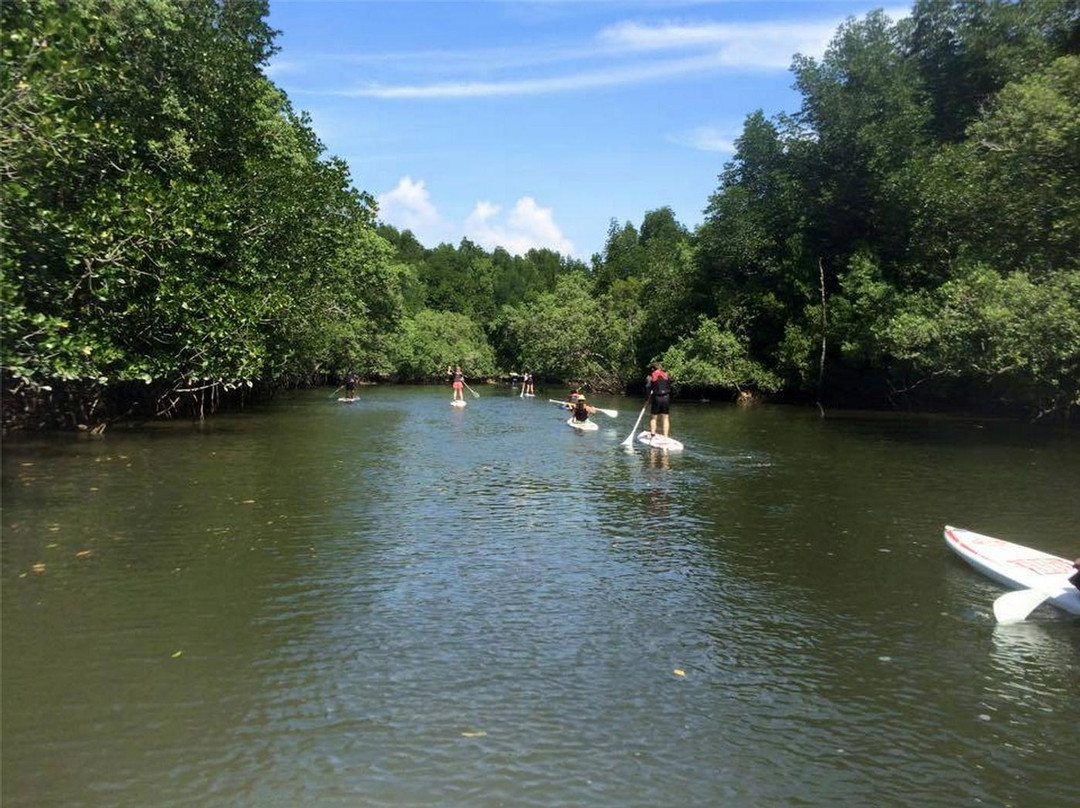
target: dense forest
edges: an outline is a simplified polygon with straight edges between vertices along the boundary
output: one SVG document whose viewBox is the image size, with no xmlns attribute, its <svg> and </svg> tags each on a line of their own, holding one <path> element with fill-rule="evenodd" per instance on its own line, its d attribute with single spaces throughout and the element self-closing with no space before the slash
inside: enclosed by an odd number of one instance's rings
<svg viewBox="0 0 1080 808">
<path fill-rule="evenodd" d="M 635 223 L 611 221 L 603 251 L 586 263 L 544 249 L 516 255 L 470 243 L 421 246 L 412 233 L 381 223 L 373 196 L 356 188 L 345 163 L 325 153 L 308 120 L 263 73 L 275 47 L 265 0 L 23 0 L 1 4 L 0 250 L 4 427 L 102 426 L 118 418 L 198 414 L 294 385 L 333 382 L 350 368 L 374 381 L 443 380 L 447 362 L 460 363 L 471 379 L 529 369 L 542 379 L 619 392 L 639 385 L 646 361 L 661 358 L 679 388 L 724 396 L 766 396 L 818 404 L 994 411 L 1029 417 L 1068 418 L 1080 405 L 1080 2 L 1074 0 L 917 0 L 909 17 L 894 22 L 879 11 L 844 23 L 821 60 L 795 55 L 792 68 L 802 107 L 771 119 L 752 112 L 693 231 L 662 205 Z"/>
</svg>

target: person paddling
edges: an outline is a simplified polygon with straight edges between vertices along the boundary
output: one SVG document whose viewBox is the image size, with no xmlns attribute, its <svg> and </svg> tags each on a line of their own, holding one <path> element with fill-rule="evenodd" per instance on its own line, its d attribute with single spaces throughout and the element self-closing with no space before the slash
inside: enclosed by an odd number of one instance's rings
<svg viewBox="0 0 1080 808">
<path fill-rule="evenodd" d="M 662 430 L 661 434 L 665 437 L 669 437 L 670 420 L 669 416 L 671 395 L 670 380 L 668 375 L 663 369 L 659 361 L 655 361 L 650 364 L 650 372 L 646 380 L 646 391 L 651 397 L 652 405 L 649 431 L 651 435 L 657 435 L 658 420 Z"/>
<path fill-rule="evenodd" d="M 578 423 L 582 423 L 588 421 L 589 415 L 595 414 L 596 409 L 586 403 L 585 396 L 577 393 L 577 397 L 571 408 L 572 416 L 573 420 Z"/>
<path fill-rule="evenodd" d="M 452 367 L 448 365 L 447 374 L 452 377 L 453 396 L 452 400 L 464 400 L 463 391 L 465 378 L 460 365 Z"/>
<path fill-rule="evenodd" d="M 347 399 L 351 399 L 355 398 L 356 386 L 360 377 L 353 371 L 351 370 L 344 376 L 345 396 Z"/>
</svg>

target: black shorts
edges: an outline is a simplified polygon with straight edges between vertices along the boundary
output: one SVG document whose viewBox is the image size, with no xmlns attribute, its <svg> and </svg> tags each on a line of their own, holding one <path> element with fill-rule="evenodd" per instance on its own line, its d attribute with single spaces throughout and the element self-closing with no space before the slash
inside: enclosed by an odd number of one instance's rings
<svg viewBox="0 0 1080 808">
<path fill-rule="evenodd" d="M 652 398 L 651 414 L 655 415 L 662 414 L 669 414 L 670 408 L 670 394 L 659 395 Z"/>
</svg>

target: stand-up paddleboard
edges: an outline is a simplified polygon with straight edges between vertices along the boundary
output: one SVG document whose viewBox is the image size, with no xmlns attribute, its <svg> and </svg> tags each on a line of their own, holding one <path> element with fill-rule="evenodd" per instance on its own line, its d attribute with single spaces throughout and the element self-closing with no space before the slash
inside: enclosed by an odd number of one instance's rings
<svg viewBox="0 0 1080 808">
<path fill-rule="evenodd" d="M 955 527 L 944 526 L 944 539 L 949 548 L 980 572 L 1012 589 L 1029 590 L 1044 594 L 1046 602 L 1070 613 L 1080 615 L 1080 591 L 1067 579 L 1077 571 L 1066 559 L 1020 545 Z"/>
<path fill-rule="evenodd" d="M 524 393 L 522 397 L 535 397 L 535 394 L 531 393 Z"/>
<path fill-rule="evenodd" d="M 456 407 L 465 407 L 467 402 L 463 399 L 456 399 L 451 401 L 451 406 Z"/>
<path fill-rule="evenodd" d="M 646 431 L 643 431 L 638 434 L 637 439 L 640 443 L 647 445 L 653 448 L 672 450 L 678 451 L 684 449 L 684 445 L 675 439 Z"/>
<path fill-rule="evenodd" d="M 336 400 L 339 402 L 346 403 L 353 403 L 359 401 L 359 397 L 340 397 Z"/>
<path fill-rule="evenodd" d="M 571 418 L 566 421 L 567 425 L 580 431 L 595 431 L 599 429 L 599 425 L 597 423 L 588 420 L 584 421 L 577 421 L 573 418 Z"/>
</svg>

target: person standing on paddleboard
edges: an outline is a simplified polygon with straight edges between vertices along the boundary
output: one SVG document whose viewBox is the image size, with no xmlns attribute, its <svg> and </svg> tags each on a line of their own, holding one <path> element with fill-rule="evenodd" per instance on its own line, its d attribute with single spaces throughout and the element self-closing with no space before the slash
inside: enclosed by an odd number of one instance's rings
<svg viewBox="0 0 1080 808">
<path fill-rule="evenodd" d="M 464 400 L 463 391 L 465 378 L 460 365 L 452 367 L 448 365 L 447 374 L 452 377 L 453 396 L 452 400 Z"/>
<path fill-rule="evenodd" d="M 528 395 L 534 394 L 534 381 L 532 371 L 526 371 L 524 377 L 524 393 Z"/>
<path fill-rule="evenodd" d="M 350 370 L 345 376 L 345 397 L 351 399 L 355 397 L 356 386 L 358 382 L 359 377 L 354 371 Z"/>
<path fill-rule="evenodd" d="M 652 401 L 649 433 L 653 435 L 657 434 L 658 418 L 664 438 L 669 436 L 670 386 L 670 378 L 657 360 L 650 364 L 650 372 L 646 379 L 646 390 Z"/>
</svg>

